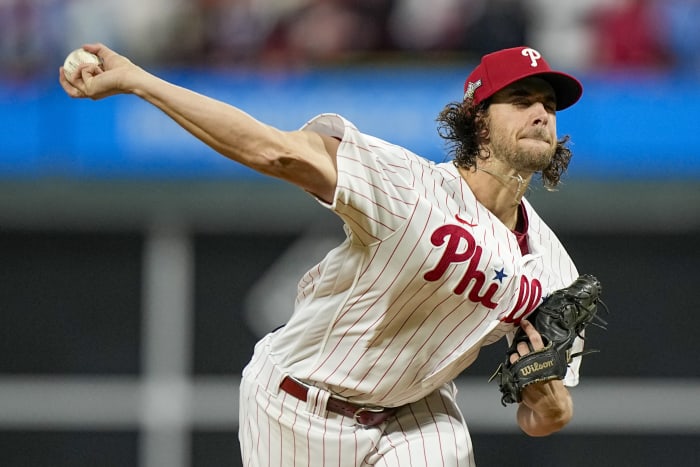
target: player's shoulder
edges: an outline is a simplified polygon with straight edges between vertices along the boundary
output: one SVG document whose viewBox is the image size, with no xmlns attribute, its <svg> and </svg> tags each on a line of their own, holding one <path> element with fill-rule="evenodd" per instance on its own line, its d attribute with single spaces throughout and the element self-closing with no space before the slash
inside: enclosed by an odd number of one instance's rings
<svg viewBox="0 0 700 467">
<path fill-rule="evenodd" d="M 531 244 L 537 245 L 533 248 L 539 251 L 547 251 L 569 257 L 563 244 L 556 233 L 538 213 L 531 203 L 526 198 L 522 198 L 522 203 L 528 218 L 528 237 Z"/>
<path fill-rule="evenodd" d="M 406 148 L 386 140 L 380 137 L 363 131 L 351 121 L 339 114 L 331 113 L 324 113 L 316 116 L 302 126 L 300 130 L 312 131 L 339 139 L 343 143 L 347 143 L 345 151 L 358 150 L 368 153 L 385 161 L 405 161 L 399 165 L 409 164 L 430 167 L 434 164 L 426 158 L 417 154 Z"/>
<path fill-rule="evenodd" d="M 526 213 L 529 223 L 531 227 L 533 226 L 547 230 L 551 230 L 549 227 L 539 214 L 535 208 L 529 200 L 525 197 L 522 197 L 521 203 Z"/>
<path fill-rule="evenodd" d="M 315 116 L 304 124 L 300 129 L 304 131 L 312 131 L 336 138 L 342 139 L 348 130 L 358 131 L 354 124 L 339 114 L 331 113 L 324 113 Z"/>
</svg>

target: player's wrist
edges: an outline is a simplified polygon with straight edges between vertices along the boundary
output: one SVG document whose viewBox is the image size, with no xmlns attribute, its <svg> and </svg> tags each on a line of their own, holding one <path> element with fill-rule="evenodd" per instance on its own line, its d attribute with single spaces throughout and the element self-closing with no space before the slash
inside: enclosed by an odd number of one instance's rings
<svg viewBox="0 0 700 467">
<path fill-rule="evenodd" d="M 523 432 L 531 436 L 546 436 L 561 430 L 570 422 L 573 417 L 573 402 L 567 390 L 566 394 L 561 397 L 549 398 L 541 398 L 537 402 L 533 402 L 530 398 L 525 399 L 518 405 L 517 417 L 518 423 Z"/>
<path fill-rule="evenodd" d="M 169 84 L 163 80 L 145 70 L 139 66 L 133 65 L 123 76 L 117 87 L 124 93 L 132 94 L 152 102 L 156 99 L 157 92 L 162 92 L 163 86 Z"/>
<path fill-rule="evenodd" d="M 536 414 L 544 419 L 556 421 L 559 420 L 570 420 L 573 415 L 573 402 L 570 393 L 561 380 L 550 381 L 531 384 L 523 390 L 523 399 L 522 404 L 526 405 Z"/>
</svg>

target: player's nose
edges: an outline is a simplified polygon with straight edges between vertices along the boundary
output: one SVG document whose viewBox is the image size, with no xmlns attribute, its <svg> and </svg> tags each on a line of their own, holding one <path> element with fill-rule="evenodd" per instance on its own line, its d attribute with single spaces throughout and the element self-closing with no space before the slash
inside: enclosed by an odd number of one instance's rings
<svg viewBox="0 0 700 467">
<path fill-rule="evenodd" d="M 545 125 L 549 122 L 550 114 L 546 104 L 538 101 L 534 103 L 530 106 L 531 118 L 533 124 L 538 125 Z"/>
</svg>

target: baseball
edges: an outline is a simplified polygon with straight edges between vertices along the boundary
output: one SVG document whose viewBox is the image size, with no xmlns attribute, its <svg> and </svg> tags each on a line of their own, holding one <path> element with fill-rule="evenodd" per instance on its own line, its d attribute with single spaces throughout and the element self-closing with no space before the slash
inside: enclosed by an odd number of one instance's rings
<svg viewBox="0 0 700 467">
<path fill-rule="evenodd" d="M 79 66 L 84 63 L 92 63 L 101 65 L 101 60 L 98 56 L 87 51 L 81 48 L 72 51 L 66 58 L 64 62 L 64 72 L 67 77 L 70 77 Z"/>
</svg>

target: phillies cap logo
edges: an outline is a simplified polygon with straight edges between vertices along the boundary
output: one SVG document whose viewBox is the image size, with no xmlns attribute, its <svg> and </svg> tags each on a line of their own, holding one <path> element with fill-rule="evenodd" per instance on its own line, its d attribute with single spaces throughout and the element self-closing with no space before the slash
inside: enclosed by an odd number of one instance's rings
<svg viewBox="0 0 700 467">
<path fill-rule="evenodd" d="M 538 66 L 538 62 L 536 62 L 542 58 L 540 53 L 536 50 L 531 48 L 526 48 L 522 50 L 521 54 L 526 57 L 530 58 L 531 64 L 530 62 L 531 67 L 536 67 Z"/>
<path fill-rule="evenodd" d="M 524 46 L 499 50 L 483 56 L 480 62 L 468 76 L 464 83 L 463 91 L 465 100 L 470 99 L 470 103 L 475 106 L 480 104 L 501 90 L 517 81 L 530 76 L 537 76 L 549 82 L 555 92 L 557 105 L 556 110 L 561 110 L 567 108 L 577 102 L 582 93 L 582 85 L 576 78 L 560 71 L 552 70 L 542 54 L 536 49 Z"/>
</svg>

